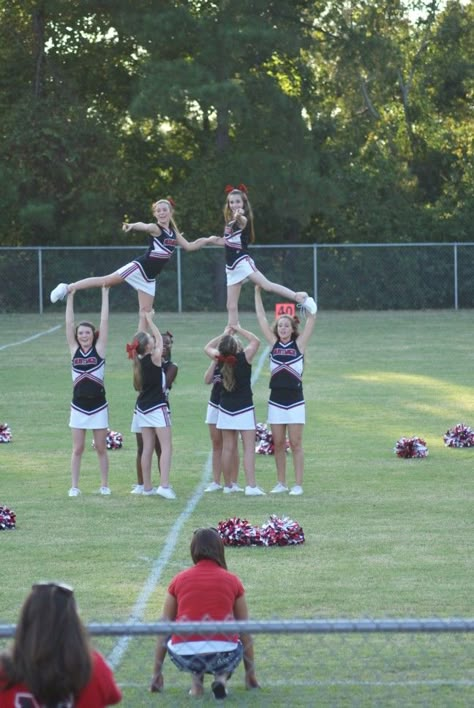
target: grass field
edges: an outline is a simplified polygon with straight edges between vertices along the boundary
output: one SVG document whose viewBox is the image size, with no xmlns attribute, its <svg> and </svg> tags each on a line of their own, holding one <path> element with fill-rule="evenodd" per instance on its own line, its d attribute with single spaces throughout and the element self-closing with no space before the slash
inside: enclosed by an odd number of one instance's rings
<svg viewBox="0 0 474 708">
<path fill-rule="evenodd" d="M 67 416 L 72 386 L 61 308 L 54 315 L 0 315 L 0 421 L 9 423 L 14 442 L 0 445 L 0 502 L 17 512 L 17 530 L 1 533 L 0 623 L 15 623 L 21 603 L 34 580 L 60 579 L 73 584 L 85 622 L 157 621 L 170 577 L 190 564 L 189 543 L 193 529 L 239 515 L 260 526 L 273 513 L 298 520 L 307 537 L 303 546 L 275 549 L 227 549 L 228 566 L 243 579 L 252 619 L 291 618 L 473 616 L 473 449 L 447 449 L 442 435 L 459 421 L 474 426 L 474 385 L 472 379 L 472 311 L 321 313 L 306 358 L 304 385 L 307 408 L 304 497 L 250 497 L 201 494 L 209 475 L 209 440 L 204 418 L 209 390 L 202 381 L 208 362 L 202 347 L 225 326 L 224 314 L 159 314 L 157 325 L 174 333 L 173 358 L 180 370 L 171 394 L 174 451 L 171 480 L 178 497 L 175 502 L 129 495 L 134 478 L 135 441 L 129 431 L 134 398 L 125 344 L 135 334 L 136 316 L 112 313 L 106 376 L 111 428 L 124 434 L 124 448 L 110 452 L 112 497 L 100 497 L 97 459 L 89 440 L 81 472 L 81 498 L 68 499 L 71 442 Z M 266 706 L 361 705 L 408 705 L 465 706 L 474 704 L 473 639 L 468 636 L 257 636 L 256 643 L 257 674 L 263 690 L 246 693 L 240 667 L 232 680 L 228 704 Z M 185 705 L 188 679 L 167 662 L 164 695 L 148 694 L 154 642 L 150 639 L 132 639 L 115 667 L 126 706 Z M 426 440 L 430 456 L 421 460 L 401 460 L 392 452 L 397 439 L 418 434 Z M 269 374 L 265 358 L 261 372 L 256 357 L 254 395 L 258 422 L 265 422 Z M 276 481 L 273 457 L 257 456 L 257 482 L 268 492 Z M 116 650 L 117 639 L 105 638 L 95 642 L 108 657 Z M 252 313 L 241 316 L 243 326 L 259 332 Z M 210 703 L 209 695 L 196 703 Z M 291 458 L 287 476 L 292 480 Z"/>
</svg>

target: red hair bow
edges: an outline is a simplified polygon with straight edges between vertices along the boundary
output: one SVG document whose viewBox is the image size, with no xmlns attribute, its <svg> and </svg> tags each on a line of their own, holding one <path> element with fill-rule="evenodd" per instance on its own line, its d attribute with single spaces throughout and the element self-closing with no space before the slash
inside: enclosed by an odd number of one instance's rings
<svg viewBox="0 0 474 708">
<path fill-rule="evenodd" d="M 175 202 L 171 197 L 167 197 L 167 200 L 174 209 L 176 207 L 176 203 Z"/>
<path fill-rule="evenodd" d="M 235 366 L 237 362 L 237 358 L 233 355 L 227 355 L 229 356 L 222 355 L 218 355 L 217 358 L 217 362 L 221 364 L 227 364 L 231 366 L 231 367 L 235 367 Z"/>
<path fill-rule="evenodd" d="M 129 359 L 135 359 L 135 358 L 137 354 L 137 349 L 139 345 L 139 344 L 138 340 L 134 340 L 131 344 L 126 343 L 126 351 Z"/>
<path fill-rule="evenodd" d="M 225 189 L 225 193 L 228 194 L 233 191 L 240 191 L 246 194 L 247 194 L 248 191 L 246 185 L 242 183 L 241 183 L 236 187 L 235 187 L 231 185 L 226 185 Z"/>
</svg>

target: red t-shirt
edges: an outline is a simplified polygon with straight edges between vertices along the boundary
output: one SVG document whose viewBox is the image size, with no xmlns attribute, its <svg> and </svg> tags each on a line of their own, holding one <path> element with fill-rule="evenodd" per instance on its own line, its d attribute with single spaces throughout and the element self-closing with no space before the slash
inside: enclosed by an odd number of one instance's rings
<svg viewBox="0 0 474 708">
<path fill-rule="evenodd" d="M 123 697 L 116 683 L 112 672 L 100 653 L 93 651 L 93 665 L 91 678 L 78 697 L 74 704 L 74 708 L 102 708 L 119 703 Z M 18 684 L 5 691 L 1 690 L 2 683 L 0 678 L 0 708 L 41 708 L 41 704 L 33 696 L 25 685 Z M 64 708 L 68 705 L 63 703 Z"/>
<path fill-rule="evenodd" d="M 233 610 L 235 600 L 244 595 L 244 588 L 241 581 L 237 576 L 222 568 L 214 560 L 199 560 L 196 565 L 183 571 L 175 576 L 168 587 L 168 592 L 176 598 L 177 604 L 177 612 L 176 621 L 225 620 L 234 619 Z M 226 635 L 220 634 L 198 635 L 182 634 L 184 635 L 172 635 L 172 644 L 188 641 L 197 641 L 209 639 L 238 642 L 238 634 Z"/>
</svg>

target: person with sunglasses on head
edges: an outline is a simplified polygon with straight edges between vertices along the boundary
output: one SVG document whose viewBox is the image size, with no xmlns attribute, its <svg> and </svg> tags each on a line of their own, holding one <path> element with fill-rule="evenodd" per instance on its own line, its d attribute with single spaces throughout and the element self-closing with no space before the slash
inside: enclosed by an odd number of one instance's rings
<svg viewBox="0 0 474 708">
<path fill-rule="evenodd" d="M 248 611 L 243 584 L 238 577 L 228 571 L 225 557 L 224 544 L 217 530 L 213 528 L 201 528 L 194 532 L 190 546 L 191 557 L 195 565 L 175 575 L 168 587 L 162 614 L 162 620 L 172 622 L 210 620 L 219 621 L 248 619 Z M 204 674 L 213 675 L 211 689 L 215 699 L 224 699 L 227 695 L 227 682 L 243 658 L 245 674 L 245 685 L 247 689 L 260 688 L 255 673 L 253 643 L 251 634 L 228 632 L 224 630 L 207 634 L 180 634 L 176 630 L 172 636 L 160 636 L 157 641 L 153 676 L 150 688 L 151 692 L 162 692 L 164 687 L 163 665 L 167 652 L 174 664 L 181 670 L 192 674 L 192 684 L 189 694 L 198 697 L 204 695 Z"/>
<path fill-rule="evenodd" d="M 72 283 L 60 283 L 50 292 L 50 299 L 52 303 L 63 300 L 71 290 L 80 290 L 105 286 L 109 288 L 126 282 L 137 291 L 139 306 L 139 330 L 145 330 L 147 325 L 145 315 L 152 311 L 155 295 L 157 278 L 174 253 L 178 245 L 186 251 L 195 251 L 207 245 L 214 243 L 214 237 L 199 238 L 189 243 L 179 230 L 173 217 L 175 205 L 174 201 L 169 198 L 157 200 L 152 206 L 152 212 L 156 222 L 147 223 L 143 222 L 124 223 L 122 227 L 124 232 L 137 231 L 148 234 L 149 243 L 147 251 L 141 256 L 110 274 L 85 278 Z"/>
<path fill-rule="evenodd" d="M 245 184 L 239 184 L 238 188 L 228 184 L 225 189 L 226 197 L 224 208 L 225 229 L 223 237 L 211 236 L 211 243 L 225 247 L 226 269 L 228 326 L 237 326 L 239 321 L 238 308 L 241 289 L 243 284 L 248 280 L 267 291 L 274 292 L 285 298 L 297 302 L 302 309 L 312 314 L 316 313 L 316 304 L 313 298 L 303 291 L 294 291 L 280 284 L 271 281 L 258 270 L 248 251 L 249 244 L 255 241 L 253 218 L 253 213 L 248 194 L 248 190 Z"/>
<path fill-rule="evenodd" d="M 34 584 L 22 607 L 12 647 L 0 653 L 0 708 L 102 708 L 120 703 L 122 695 L 111 670 L 100 653 L 91 648 L 87 633 L 78 613 L 73 589 L 61 583 L 45 582 Z"/>
</svg>

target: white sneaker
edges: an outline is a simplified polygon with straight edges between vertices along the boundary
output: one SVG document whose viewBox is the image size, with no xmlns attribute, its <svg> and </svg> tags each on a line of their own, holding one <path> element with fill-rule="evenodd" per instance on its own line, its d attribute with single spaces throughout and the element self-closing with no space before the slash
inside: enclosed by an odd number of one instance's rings
<svg viewBox="0 0 474 708">
<path fill-rule="evenodd" d="M 289 493 L 289 495 L 298 496 L 303 494 L 303 490 L 302 486 L 298 485 L 296 485 L 292 487 Z"/>
<path fill-rule="evenodd" d="M 111 491 L 109 487 L 104 486 L 100 488 L 100 494 L 106 496 L 111 495 Z"/>
<path fill-rule="evenodd" d="M 146 496 L 158 495 L 157 494 L 158 492 L 156 488 L 153 488 L 149 490 L 143 490 L 141 494 L 141 495 Z"/>
<path fill-rule="evenodd" d="M 285 493 L 283 492 L 288 492 L 288 487 L 287 487 L 279 481 L 276 486 L 272 489 L 270 493 L 274 494 Z"/>
<path fill-rule="evenodd" d="M 313 298 L 308 296 L 304 301 L 302 304 L 302 307 L 311 314 L 314 315 L 317 313 L 317 305 L 314 299 Z"/>
<path fill-rule="evenodd" d="M 157 494 L 167 499 L 176 499 L 176 495 L 172 488 L 170 487 L 163 487 L 160 485 L 156 491 L 156 495 Z"/>
<path fill-rule="evenodd" d="M 233 482 L 232 485 L 232 492 L 244 492 L 244 489 L 241 487 L 235 482 Z"/>
<path fill-rule="evenodd" d="M 141 485 L 137 484 L 135 485 L 134 485 L 130 493 L 136 495 L 140 495 L 143 493 L 144 489 L 144 485 Z"/>
<path fill-rule="evenodd" d="M 69 490 L 68 495 L 70 497 L 77 497 L 81 495 L 79 488 L 73 487 Z"/>
<path fill-rule="evenodd" d="M 60 283 L 51 291 L 50 296 L 51 303 L 55 303 L 59 300 L 63 300 L 67 296 L 68 292 L 68 285 L 65 283 Z"/>
<path fill-rule="evenodd" d="M 213 492 L 222 490 L 222 486 L 219 484 L 213 481 L 204 489 L 204 492 Z"/>
<path fill-rule="evenodd" d="M 248 496 L 259 496 L 266 495 L 266 493 L 258 487 L 257 486 L 253 487 L 249 486 L 245 486 L 245 495 Z"/>
<path fill-rule="evenodd" d="M 229 494 L 234 492 L 234 490 L 232 486 L 228 487 L 229 486 L 224 486 L 223 489 L 223 493 L 225 494 Z"/>
</svg>

